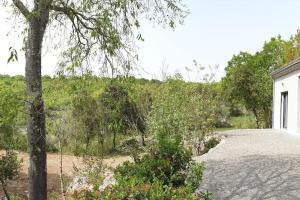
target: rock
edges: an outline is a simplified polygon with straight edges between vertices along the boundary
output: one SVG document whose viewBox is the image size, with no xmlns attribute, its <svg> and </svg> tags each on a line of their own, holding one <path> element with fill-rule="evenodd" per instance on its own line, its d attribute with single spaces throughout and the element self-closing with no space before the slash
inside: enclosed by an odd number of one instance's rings
<svg viewBox="0 0 300 200">
<path fill-rule="evenodd" d="M 84 176 L 76 176 L 68 187 L 67 189 L 67 193 L 74 193 L 75 191 L 79 191 L 85 189 L 89 189 L 91 187 L 89 183 L 88 182 L 88 178 Z"/>
<path fill-rule="evenodd" d="M 114 178 L 112 173 L 108 172 L 106 174 L 105 172 L 105 177 L 103 181 L 102 185 L 99 186 L 99 192 L 103 192 L 106 188 L 115 184 L 116 182 L 115 178 Z"/>
</svg>

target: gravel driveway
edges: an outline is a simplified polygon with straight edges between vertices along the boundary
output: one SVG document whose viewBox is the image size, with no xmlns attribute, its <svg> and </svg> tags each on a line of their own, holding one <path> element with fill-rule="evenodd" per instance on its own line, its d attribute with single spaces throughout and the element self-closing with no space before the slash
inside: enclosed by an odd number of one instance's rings
<svg viewBox="0 0 300 200">
<path fill-rule="evenodd" d="M 226 136 L 224 141 L 205 155 L 196 158 L 197 161 L 205 161 L 206 170 L 204 172 L 203 182 L 200 188 L 202 190 L 207 190 L 213 193 L 213 199 L 219 200 L 227 200 L 231 199 L 238 200 L 277 199 L 284 200 L 300 200 L 300 136 L 294 135 L 272 130 L 235 130 L 222 133 Z"/>
</svg>

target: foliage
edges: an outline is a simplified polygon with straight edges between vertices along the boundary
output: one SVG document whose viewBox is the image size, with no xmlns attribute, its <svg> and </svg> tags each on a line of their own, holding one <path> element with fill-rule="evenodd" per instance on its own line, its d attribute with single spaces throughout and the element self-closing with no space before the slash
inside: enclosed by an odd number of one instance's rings
<svg viewBox="0 0 300 200">
<path fill-rule="evenodd" d="M 198 155 L 201 154 L 203 147 L 203 143 L 208 136 L 212 134 L 215 128 L 216 123 L 218 120 L 217 114 L 220 107 L 219 103 L 216 99 L 216 94 L 211 90 L 207 84 L 205 84 L 198 87 L 195 94 L 190 101 L 189 114 L 190 112 L 191 125 L 190 129 L 191 133 L 189 136 L 193 142 L 193 145 L 196 150 Z"/>
<path fill-rule="evenodd" d="M 149 155 L 145 155 L 139 160 L 135 163 L 131 163 L 127 162 L 122 166 L 116 169 L 116 178 L 120 177 L 124 178 L 128 180 L 135 177 L 138 179 L 143 179 L 147 182 L 153 182 L 156 178 L 163 182 L 164 185 L 169 185 L 174 187 L 178 187 L 184 185 L 186 175 L 185 173 L 188 169 L 190 165 L 189 164 L 191 161 L 191 152 L 184 149 L 180 143 L 180 141 L 172 140 L 160 139 L 158 144 L 155 148 L 151 149 Z"/>
<path fill-rule="evenodd" d="M 256 128 L 256 124 L 254 115 L 250 114 L 251 115 L 248 114 L 244 115 L 236 117 L 232 117 L 230 120 L 230 122 L 231 126 L 237 129 L 254 129 Z"/>
<path fill-rule="evenodd" d="M 173 188 L 169 186 L 165 186 L 163 183 L 158 180 L 154 180 L 154 182 L 150 184 L 151 183 L 142 183 L 144 182 L 137 180 L 139 179 L 133 179 L 128 182 L 129 181 L 123 181 L 119 183 L 113 193 L 107 195 L 108 199 L 114 197 L 114 195 L 120 195 L 118 199 L 128 198 L 131 199 L 149 199 L 158 200 L 163 199 L 161 200 L 178 199 L 187 199 L 189 200 L 196 199 L 188 187 Z M 106 195 L 105 193 L 104 196 Z"/>
<path fill-rule="evenodd" d="M 19 103 L 17 94 L 9 88 L 3 87 L 5 88 L 0 88 L 0 127 L 2 127 L 13 126 L 15 123 L 15 119 L 18 113 L 18 105 Z"/>
<path fill-rule="evenodd" d="M 18 106 L 20 102 L 18 99 L 18 94 L 8 87 L 9 88 L 5 87 L 4 88 L 0 88 L 0 149 L 3 148 L 7 149 L 12 148 L 13 145 L 14 147 L 14 134 L 15 130 L 16 120 L 18 113 L 19 106 Z"/>
<path fill-rule="evenodd" d="M 83 159 L 83 164 L 79 166 L 74 166 L 74 171 L 75 175 L 82 176 L 87 178 L 90 185 L 91 184 L 97 186 L 101 183 L 102 183 L 103 179 L 104 166 L 103 161 L 101 157 L 89 156 L 84 156 Z"/>
<path fill-rule="evenodd" d="M 106 66 L 111 66 L 111 75 L 114 76 L 115 69 L 119 66 L 124 66 L 124 70 L 127 75 L 131 68 L 131 64 L 138 56 L 132 56 L 135 37 L 139 40 L 143 40 L 141 34 L 136 34 L 136 29 L 140 28 L 139 17 L 144 16 L 148 16 L 150 20 L 163 24 L 168 25 L 172 28 L 185 17 L 186 13 L 184 6 L 181 1 L 157 0 L 138 1 L 132 0 L 104 1 L 100 0 L 82 1 L 54 1 L 42 0 L 27 2 L 20 0 L 14 0 L 6 4 L 13 8 L 12 10 L 21 15 L 25 27 L 23 33 L 26 33 L 23 41 L 26 41 L 25 49 L 26 65 L 25 69 L 26 80 L 26 89 L 27 123 L 28 141 L 30 159 L 29 176 L 29 199 L 47 198 L 46 147 L 45 118 L 42 87 L 42 76 L 41 78 L 43 43 L 46 29 L 52 28 L 66 31 L 58 31 L 53 35 L 62 37 L 64 39 L 54 40 L 51 38 L 52 47 L 61 46 L 65 51 L 63 55 L 65 59 L 60 65 L 62 68 L 66 68 L 74 74 L 80 67 L 80 73 L 90 70 L 82 68 L 90 63 L 90 58 L 101 62 L 102 70 Z M 90 140 L 93 134 L 89 126 L 85 139 L 87 151 Z M 37 133 L 41 136 L 36 141 Z M 40 186 L 40 189 L 35 188 L 36 184 Z M 85 121 L 82 125 L 87 125 Z"/>
<path fill-rule="evenodd" d="M 85 152 L 88 152 L 88 148 L 90 144 L 92 139 L 99 133 L 100 127 L 99 129 L 100 121 L 98 106 L 96 100 L 85 90 L 80 90 L 79 93 L 74 96 L 72 103 L 73 108 L 72 111 L 72 115 L 74 119 L 74 133 L 77 140 L 83 140 L 85 144 Z M 77 150 L 78 146 L 76 146 Z"/>
<path fill-rule="evenodd" d="M 129 138 L 131 139 L 126 140 L 120 144 L 119 149 L 123 152 L 125 152 L 129 154 L 133 154 L 138 153 L 141 149 L 141 147 L 138 141 L 134 138 Z"/>
<path fill-rule="evenodd" d="M 6 189 L 7 185 L 7 181 L 12 180 L 18 176 L 21 165 L 21 161 L 17 158 L 16 152 L 15 154 L 13 151 L 6 151 L 6 153 L 0 155 L 0 182 L 3 190 L 8 200 L 10 199 L 9 195 Z"/>
<path fill-rule="evenodd" d="M 134 104 L 130 101 L 128 93 L 123 87 L 117 84 L 110 84 L 105 88 L 103 92 L 99 98 L 99 102 L 102 115 L 102 125 L 105 126 L 105 129 L 111 131 L 113 134 L 113 149 L 117 148 L 116 147 L 116 134 L 121 133 L 126 134 L 129 128 L 138 121 L 137 116 L 137 110 Z"/>
<path fill-rule="evenodd" d="M 226 76 L 222 81 L 226 99 L 232 104 L 241 103 L 245 106 L 247 110 L 252 112 L 256 119 L 256 128 L 267 128 L 271 127 L 272 105 L 272 80 L 270 74 L 273 71 L 296 58 L 300 55 L 299 46 L 299 37 L 300 33 L 298 30 L 296 35 L 292 36 L 290 40 L 283 40 L 280 36 L 272 38 L 264 44 L 262 50 L 252 55 L 246 52 L 242 52 L 239 54 L 233 56 L 225 70 L 226 72 Z"/>
<path fill-rule="evenodd" d="M 117 199 L 140 200 L 144 199 L 159 200 L 168 200 L 179 199 L 194 200 L 199 199 L 194 196 L 189 187 L 171 188 L 173 187 L 163 185 L 163 183 L 156 179 L 153 183 L 146 183 L 139 179 L 134 178 L 129 180 L 120 180 L 116 185 L 111 188 L 106 189 L 105 191 L 101 193 L 97 192 L 91 193 L 85 191 L 77 195 L 74 199 L 78 199 L 87 198 L 93 200 L 104 200 Z"/>
<path fill-rule="evenodd" d="M 140 136 L 142 143 L 146 144 L 153 140 L 154 136 L 159 132 L 163 132 L 167 135 L 181 134 L 184 138 L 184 140 L 189 139 L 201 133 L 201 127 L 208 123 L 207 119 L 210 118 L 209 125 L 211 128 L 205 130 L 213 131 L 213 127 L 217 124 L 223 124 L 229 121 L 226 114 L 222 111 L 227 109 L 226 105 L 219 94 L 220 88 L 217 84 L 192 83 L 169 78 L 167 82 L 152 81 L 143 79 L 136 79 L 132 77 L 113 79 L 91 77 L 82 77 L 54 78 L 44 77 L 43 82 L 44 98 L 46 107 L 47 125 L 47 140 L 48 150 L 57 151 L 58 147 L 57 134 L 58 129 L 64 130 L 69 139 L 64 149 L 64 153 L 70 153 L 81 154 L 86 153 L 90 155 L 108 154 L 112 152 L 113 143 L 112 139 L 113 135 L 112 130 L 116 129 L 116 148 L 125 141 Z M 24 91 L 24 83 L 22 77 L 4 77 L 0 77 L 0 85 L 7 84 L 6 88 L 13 91 L 19 95 L 19 91 Z M 17 149 L 21 146 L 23 151 L 28 148 L 23 148 L 27 143 L 23 135 L 19 134 L 19 129 L 16 129 L 15 137 L 20 138 L 21 143 L 17 145 Z M 18 112 L 16 118 L 19 127 L 25 127 L 25 118 L 22 112 Z M 116 92 L 120 92 L 118 98 L 113 97 L 109 88 L 117 88 Z M 86 152 L 86 145 L 87 139 L 91 139 L 88 145 L 88 152 Z M 19 111 L 23 109 L 23 104 L 17 106 Z M 59 120 L 63 120 L 59 125 L 55 125 Z M 204 98 L 209 98 L 209 101 L 205 101 Z M 116 120 L 111 120 L 113 116 Z M 123 126 L 118 127 L 119 123 Z"/>
<path fill-rule="evenodd" d="M 189 171 L 186 178 L 185 182 L 188 186 L 192 188 L 193 191 L 196 191 L 202 181 L 203 174 L 204 168 L 204 163 L 199 164 L 193 163 L 190 166 Z"/>
<path fill-rule="evenodd" d="M 219 144 L 220 142 L 217 138 L 213 137 L 211 137 L 208 141 L 204 143 L 204 151 L 203 149 L 202 153 L 206 153 L 212 148 L 213 148 Z"/>
<path fill-rule="evenodd" d="M 21 133 L 18 133 L 14 135 L 12 139 L 12 143 L 11 144 L 10 149 L 18 150 L 26 152 L 28 148 L 27 142 L 27 138 L 26 135 L 25 135 Z"/>
<path fill-rule="evenodd" d="M 83 197 L 90 199 L 130 199 L 134 200 L 147 199 L 163 199 L 167 200 L 178 199 L 200 199 L 194 193 L 200 184 L 202 179 L 202 174 L 204 167 L 203 163 L 198 165 L 191 160 L 191 151 L 184 149 L 180 137 L 172 139 L 163 137 L 159 137 L 158 142 L 154 148 L 150 150 L 149 154 L 143 156 L 134 163 L 127 162 L 120 166 L 115 171 L 116 185 L 106 188 L 102 193 L 96 190 L 93 192 L 83 192 L 77 195 L 75 199 L 79 199 Z"/>
<path fill-rule="evenodd" d="M 234 56 L 232 60 L 228 63 L 228 67 L 226 69 L 226 76 L 223 82 L 228 93 L 228 98 L 237 100 L 243 102 L 247 109 L 253 112 L 256 118 L 257 128 L 261 127 L 260 121 L 262 120 L 262 116 L 268 112 L 271 108 L 272 94 L 272 89 L 271 91 L 272 83 L 271 79 L 269 76 L 269 70 L 262 70 L 262 66 L 259 61 L 259 54 L 253 56 L 247 53 L 242 52 L 238 56 Z M 267 122 L 264 123 L 268 126 Z"/>
<path fill-rule="evenodd" d="M 186 97 L 183 92 L 184 92 L 182 82 L 174 80 L 170 80 L 166 82 L 164 87 L 159 88 L 160 92 L 153 103 L 152 108 L 147 120 L 148 132 L 154 135 L 162 135 L 171 137 L 174 134 L 182 135 L 186 134 L 189 126 L 188 121 L 188 114 L 186 110 L 185 111 L 185 106 L 187 102 Z"/>
</svg>

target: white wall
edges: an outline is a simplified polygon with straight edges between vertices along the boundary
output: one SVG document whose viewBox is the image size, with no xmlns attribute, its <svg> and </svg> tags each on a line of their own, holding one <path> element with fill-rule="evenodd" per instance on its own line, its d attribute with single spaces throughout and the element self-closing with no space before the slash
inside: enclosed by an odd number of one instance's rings
<svg viewBox="0 0 300 200">
<path fill-rule="evenodd" d="M 274 80 L 274 86 L 273 91 L 274 89 L 273 100 L 273 128 L 276 129 L 280 129 L 281 97 L 281 92 L 283 92 L 287 91 L 288 93 L 288 114 L 287 131 L 293 133 L 300 133 L 300 80 L 299 78 L 300 74 L 300 70 L 298 70 L 287 75 L 280 77 L 279 78 Z"/>
</svg>

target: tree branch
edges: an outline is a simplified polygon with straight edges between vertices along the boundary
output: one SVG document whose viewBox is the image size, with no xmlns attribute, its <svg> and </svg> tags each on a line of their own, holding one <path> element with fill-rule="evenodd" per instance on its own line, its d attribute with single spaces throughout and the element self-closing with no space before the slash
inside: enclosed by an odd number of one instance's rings
<svg viewBox="0 0 300 200">
<path fill-rule="evenodd" d="M 18 9 L 24 16 L 26 19 L 30 14 L 30 13 L 28 9 L 23 3 L 21 0 L 12 0 L 14 4 Z"/>
</svg>

